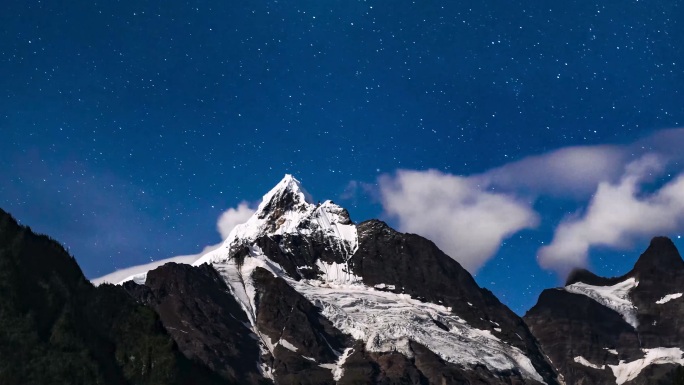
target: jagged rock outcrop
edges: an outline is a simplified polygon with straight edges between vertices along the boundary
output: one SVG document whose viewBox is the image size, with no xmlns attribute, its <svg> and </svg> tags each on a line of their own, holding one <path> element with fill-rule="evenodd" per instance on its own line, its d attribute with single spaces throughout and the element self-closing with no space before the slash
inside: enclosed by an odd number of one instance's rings
<svg viewBox="0 0 684 385">
<path fill-rule="evenodd" d="M 268 339 L 272 347 L 270 357 L 264 357 L 272 368 L 275 382 L 281 384 L 335 384 L 334 370 L 324 364 L 330 365 L 336 362 L 351 340 L 350 336 L 344 335 L 320 314 L 320 310 L 294 289 L 283 279 L 262 268 L 256 268 L 252 276 L 256 290 L 256 327 L 263 336 Z"/>
<path fill-rule="evenodd" d="M 451 308 L 453 312 L 473 326 L 485 330 L 491 330 L 495 336 L 520 349 L 531 359 L 537 371 L 545 378 L 553 378 L 554 371 L 544 357 L 536 341 L 523 321 L 489 291 L 479 287 L 471 275 L 457 262 L 445 254 L 432 242 L 418 235 L 400 233 L 377 219 L 361 223 L 358 227 L 359 245 L 357 252 L 351 257 L 350 264 L 353 272 L 362 278 L 363 282 L 370 286 L 381 285 L 394 287 L 393 292 L 409 294 L 413 297 L 432 303 L 442 304 Z"/>
<path fill-rule="evenodd" d="M 578 270 L 572 273 L 563 288 L 545 290 L 541 295 L 538 302 L 524 317 L 533 334 L 540 342 L 544 350 L 568 384 L 626 383 L 631 384 L 671 384 L 680 365 L 684 364 L 682 353 L 684 349 L 684 300 L 684 263 L 671 239 L 656 236 L 651 242 L 648 248 L 640 257 L 631 271 L 621 277 L 607 278 L 599 277 L 585 270 Z"/>
</svg>

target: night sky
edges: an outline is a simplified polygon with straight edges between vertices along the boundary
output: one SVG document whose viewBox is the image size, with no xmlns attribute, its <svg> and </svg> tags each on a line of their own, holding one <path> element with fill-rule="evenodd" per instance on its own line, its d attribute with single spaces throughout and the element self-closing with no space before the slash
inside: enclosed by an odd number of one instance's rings
<svg viewBox="0 0 684 385">
<path fill-rule="evenodd" d="M 48 234 L 68 247 L 90 279 L 122 268 L 183 254 L 194 254 L 222 239 L 216 229 L 218 216 L 244 201 L 251 207 L 287 173 L 295 175 L 316 200 L 331 199 L 348 209 L 354 222 L 378 217 L 403 230 L 423 234 L 448 251 L 452 233 L 461 243 L 474 238 L 482 248 L 463 252 L 476 279 L 517 312 L 524 314 L 544 288 L 560 285 L 571 266 L 584 265 L 603 275 L 619 275 L 628 271 L 653 234 L 669 235 L 684 249 L 677 237 L 684 229 L 684 195 L 677 182 L 684 165 L 682 157 L 684 114 L 684 5 L 671 0 L 517 2 L 513 1 L 189 1 L 53 1 L 3 0 L 0 23 L 0 206 L 37 231 Z M 543 258 L 536 258 L 561 230 L 579 222 Z M 571 246 L 586 243 L 589 259 Z M 409 212 L 401 204 L 412 204 L 422 210 Z M 448 186 L 435 195 L 433 186 Z"/>
</svg>

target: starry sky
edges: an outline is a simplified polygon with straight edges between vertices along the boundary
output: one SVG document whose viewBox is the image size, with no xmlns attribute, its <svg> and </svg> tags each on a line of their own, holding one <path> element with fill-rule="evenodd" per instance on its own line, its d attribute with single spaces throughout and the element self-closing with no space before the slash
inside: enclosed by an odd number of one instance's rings
<svg viewBox="0 0 684 385">
<path fill-rule="evenodd" d="M 68 247 L 90 279 L 118 269 L 177 255 L 198 253 L 203 247 L 221 242 L 216 222 L 223 212 L 244 202 L 251 207 L 288 172 L 297 177 L 316 200 L 331 199 L 347 208 L 355 222 L 378 217 L 403 230 L 426 235 L 448 251 L 455 250 L 444 229 L 459 231 L 460 242 L 476 238 L 482 247 L 461 252 L 476 259 L 469 268 L 479 282 L 521 315 L 534 304 L 541 289 L 561 285 L 569 267 L 580 264 L 607 276 L 628 272 L 650 237 L 660 232 L 675 238 L 683 230 L 677 182 L 684 165 L 677 150 L 684 136 L 677 128 L 684 124 L 684 7 L 678 1 L 654 0 L 521 2 L 517 1 L 229 1 L 69 1 L 4 0 L 0 22 L 0 206 L 37 231 L 48 234 Z M 609 218 L 618 208 L 606 209 L 612 189 L 628 193 L 624 208 L 634 207 L 640 222 L 624 211 L 617 224 Z M 400 205 L 419 201 L 443 219 L 435 222 Z M 595 227 L 624 226 L 603 240 L 591 239 Z M 567 239 L 587 244 L 586 250 L 570 250 Z M 416 185 L 446 189 L 438 195 Z M 470 208 L 478 217 L 462 217 Z"/>
</svg>

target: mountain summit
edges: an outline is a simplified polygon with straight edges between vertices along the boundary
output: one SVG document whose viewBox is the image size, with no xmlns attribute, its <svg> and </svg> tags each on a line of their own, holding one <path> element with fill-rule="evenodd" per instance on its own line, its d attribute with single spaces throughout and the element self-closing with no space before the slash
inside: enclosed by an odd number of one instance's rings
<svg viewBox="0 0 684 385">
<path fill-rule="evenodd" d="M 634 274 L 659 274 L 672 275 L 684 271 L 684 262 L 672 240 L 666 237 L 660 236 L 652 239 L 647 249 L 639 258 L 635 264 L 633 271 Z"/>
<path fill-rule="evenodd" d="M 303 242 L 310 243 L 308 239 L 315 239 L 317 243 L 336 251 L 339 255 L 337 259 L 346 260 L 353 254 L 358 243 L 356 229 L 345 209 L 328 200 L 320 204 L 314 204 L 310 195 L 304 190 L 299 181 L 287 173 L 280 182 L 264 196 L 255 213 L 244 223 L 236 226 L 230 233 L 220 249 L 216 252 L 207 254 L 197 261 L 196 265 L 217 261 L 225 260 L 230 257 L 230 250 L 255 242 L 260 243 L 268 242 L 266 238 L 272 239 L 276 237 L 293 241 L 298 245 Z M 316 256 L 310 255 L 309 262 Z"/>
</svg>

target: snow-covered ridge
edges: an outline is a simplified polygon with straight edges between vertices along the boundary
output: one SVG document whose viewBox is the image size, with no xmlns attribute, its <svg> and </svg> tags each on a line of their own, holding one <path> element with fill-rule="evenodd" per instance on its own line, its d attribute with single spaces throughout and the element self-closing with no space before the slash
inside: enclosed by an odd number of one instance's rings
<svg viewBox="0 0 684 385">
<path fill-rule="evenodd" d="M 664 304 L 674 299 L 678 299 L 678 298 L 682 297 L 683 294 L 681 293 L 673 293 L 675 294 L 670 294 L 663 297 L 657 301 L 656 300 L 656 304 Z"/>
<path fill-rule="evenodd" d="M 568 292 L 585 295 L 603 305 L 615 311 L 621 315 L 625 321 L 636 329 L 638 326 L 637 314 L 637 309 L 631 301 L 629 297 L 629 292 L 634 288 L 638 286 L 638 281 L 634 278 L 629 278 L 624 281 L 611 286 L 595 286 L 579 282 L 569 285 L 564 288 Z"/>
<path fill-rule="evenodd" d="M 132 280 L 140 285 L 145 283 L 147 272 L 167 262 L 187 263 L 195 265 L 225 261 L 230 254 L 225 252 L 212 253 L 217 249 L 230 250 L 233 245 L 248 245 L 262 236 L 290 234 L 311 235 L 318 232 L 328 241 L 330 246 L 340 251 L 348 257 L 352 256 L 358 246 L 356 226 L 351 222 L 345 209 L 329 200 L 319 204 L 312 203 L 312 198 L 302 187 L 299 181 L 288 174 L 272 189 L 264 195 L 258 208 L 248 221 L 235 227 L 222 244 L 208 247 L 200 255 L 177 257 L 148 264 L 132 267 L 130 275 L 113 274 L 103 277 L 102 281 L 120 284 Z M 286 200 L 289 204 L 282 208 L 277 205 Z"/>
<path fill-rule="evenodd" d="M 272 261 L 257 247 L 251 244 L 259 237 L 282 234 L 321 235 L 331 247 L 340 249 L 346 262 L 358 248 L 357 230 L 344 209 L 330 201 L 317 205 L 313 204 L 296 179 L 287 175 L 279 184 L 265 195 L 258 209 L 245 224 L 236 226 L 224 243 L 222 248 L 206 255 L 197 261 L 196 265 L 208 262 L 214 264 L 250 315 L 255 318 L 254 291 L 251 276 L 254 267 L 259 266 L 284 279 L 296 290 L 321 309 L 323 315 L 331 321 L 336 328 L 366 343 L 366 350 L 379 352 L 398 351 L 410 357 L 409 339 L 422 344 L 448 362 L 468 366 L 483 364 L 493 371 L 518 370 L 524 377 L 543 382 L 530 360 L 522 351 L 503 342 L 489 331 L 474 328 L 444 306 L 418 301 L 405 294 L 397 294 L 365 286 L 361 278 L 353 274 L 346 263 L 327 263 L 320 260 L 316 262 L 320 275 L 318 279 L 295 281 L 277 264 Z M 230 259 L 230 250 L 233 245 L 250 245 L 250 252 L 240 267 Z M 336 370 L 341 370 L 340 362 L 320 363 Z"/>
<path fill-rule="evenodd" d="M 644 357 L 630 362 L 626 362 L 622 360 L 616 365 L 607 365 L 611 370 L 616 379 L 616 384 L 621 385 L 638 377 L 642 370 L 650 365 L 667 364 L 673 364 L 684 365 L 684 358 L 681 357 L 684 353 L 680 348 L 666 348 L 661 347 L 650 349 L 641 349 L 644 353 Z M 581 356 L 575 356 L 574 361 L 582 365 L 599 370 L 605 369 L 606 365 L 597 365 L 590 362 Z"/>
<path fill-rule="evenodd" d="M 616 378 L 616 384 L 620 385 L 632 380 L 638 376 L 643 369 L 652 364 L 673 364 L 684 365 L 684 360 L 682 356 L 684 352 L 679 348 L 668 348 L 661 347 L 650 349 L 642 349 L 645 354 L 644 358 L 629 362 L 620 361 L 618 365 L 608 365 Z"/>
</svg>

